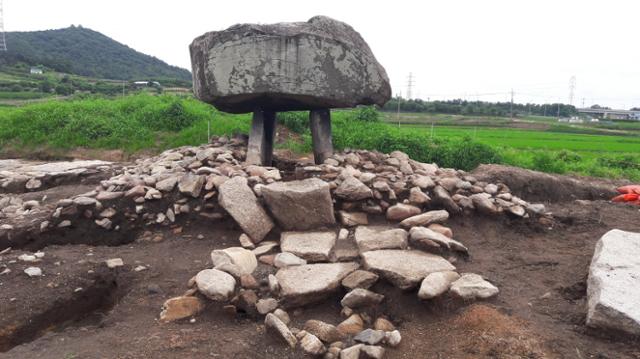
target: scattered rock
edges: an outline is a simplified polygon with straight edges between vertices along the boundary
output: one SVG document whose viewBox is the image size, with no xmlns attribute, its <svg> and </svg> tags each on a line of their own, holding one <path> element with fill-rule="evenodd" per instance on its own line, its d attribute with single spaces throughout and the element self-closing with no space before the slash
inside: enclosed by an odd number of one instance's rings
<svg viewBox="0 0 640 359">
<path fill-rule="evenodd" d="M 24 272 L 26 274 L 30 277 L 37 277 L 42 276 L 42 270 L 38 267 L 29 267 L 25 269 Z"/>
<path fill-rule="evenodd" d="M 436 297 L 448 291 L 452 283 L 460 278 L 460 275 L 458 273 L 451 271 L 445 271 L 439 272 L 432 273 L 426 276 L 422 282 L 417 296 L 421 299 L 431 299 Z"/>
<path fill-rule="evenodd" d="M 405 230 L 396 228 L 391 230 L 389 227 L 374 227 L 360 226 L 356 228 L 355 235 L 355 239 L 360 253 L 383 249 L 405 249 L 407 246 L 407 233 Z"/>
<path fill-rule="evenodd" d="M 257 198 L 254 193 L 248 185 L 246 178 L 238 176 L 230 179 L 220 185 L 218 199 L 220 204 L 234 219 L 251 239 L 255 243 L 259 242 L 270 232 L 274 225 L 271 219 L 259 203 Z"/>
<path fill-rule="evenodd" d="M 307 261 L 299 257 L 292 253 L 286 252 L 282 252 L 275 255 L 274 263 L 275 267 L 279 268 L 283 268 L 291 266 L 296 266 L 303 265 L 307 264 Z"/>
<path fill-rule="evenodd" d="M 427 226 L 433 223 L 440 223 L 446 221 L 449 217 L 449 213 L 445 210 L 433 210 L 435 211 L 430 211 L 414 216 L 408 218 L 402 221 L 399 225 L 405 228 L 409 228 L 417 226 Z"/>
<path fill-rule="evenodd" d="M 261 299 L 257 301 L 256 306 L 257 311 L 261 314 L 264 315 L 273 311 L 278 307 L 278 301 L 275 299 L 271 298 L 267 298 L 265 299 Z"/>
<path fill-rule="evenodd" d="M 341 224 L 345 226 L 350 227 L 361 225 L 368 225 L 368 217 L 366 213 L 362 212 L 352 212 L 340 211 L 339 214 Z"/>
<path fill-rule="evenodd" d="M 334 224 L 335 220 L 333 209 L 333 205 L 328 183 L 316 178 L 310 178 L 302 181 L 280 182 L 276 182 L 261 188 L 262 195 L 268 208 L 274 216 L 276 220 L 284 230 L 307 230 Z"/>
<path fill-rule="evenodd" d="M 327 296 L 335 292 L 339 287 L 341 280 L 349 274 L 357 269 L 359 265 L 356 263 L 347 262 L 345 263 L 328 263 L 310 264 L 299 266 L 289 267 L 281 269 L 277 272 L 276 277 L 280 286 L 280 297 L 283 304 L 290 307 L 300 306 L 323 300 Z"/>
<path fill-rule="evenodd" d="M 354 335 L 362 331 L 364 327 L 364 323 L 361 316 L 358 314 L 352 314 L 337 326 L 338 331 L 346 335 Z"/>
<path fill-rule="evenodd" d="M 384 298 L 384 295 L 378 294 L 363 288 L 356 288 L 351 291 L 345 295 L 341 301 L 341 305 L 345 307 L 356 308 L 370 306 L 380 304 Z"/>
<path fill-rule="evenodd" d="M 453 233 L 451 229 L 440 224 L 435 223 L 428 226 L 429 229 L 436 232 L 446 236 L 449 238 L 453 238 Z"/>
<path fill-rule="evenodd" d="M 410 231 L 410 241 L 413 247 L 419 248 L 430 247 L 430 245 L 421 243 L 425 241 L 433 242 L 437 243 L 439 246 L 448 250 L 452 250 L 467 253 L 468 249 L 461 243 L 450 238 L 440 233 L 434 231 L 430 229 L 423 227 L 413 227 Z"/>
<path fill-rule="evenodd" d="M 637 303 L 640 296 L 640 254 L 640 233 L 629 232 L 615 229 L 604 234 L 596 244 L 593 257 L 590 264 L 587 291 L 588 308 L 587 315 L 587 325 L 595 328 L 616 330 L 635 335 L 640 335 L 640 308 Z"/>
<path fill-rule="evenodd" d="M 381 346 L 363 345 L 360 350 L 360 358 L 365 359 L 381 359 L 383 358 L 385 353 L 385 349 Z"/>
<path fill-rule="evenodd" d="M 272 313 L 275 315 L 281 320 L 284 324 L 289 325 L 290 322 L 290 318 L 287 312 L 279 308 L 278 308 Z"/>
<path fill-rule="evenodd" d="M 393 331 L 388 331 L 385 333 L 385 337 L 384 342 L 388 345 L 392 347 L 397 347 L 401 342 L 402 338 L 400 332 L 397 330 L 391 330 Z"/>
<path fill-rule="evenodd" d="M 322 341 L 327 343 L 331 343 L 339 341 L 343 339 L 344 334 L 339 331 L 335 326 L 325 322 L 317 320 L 308 320 L 304 326 L 304 330 L 314 335 Z"/>
<path fill-rule="evenodd" d="M 358 342 L 371 345 L 375 345 L 382 342 L 385 337 L 385 332 L 378 330 L 370 329 L 366 329 L 358 333 L 353 339 Z"/>
<path fill-rule="evenodd" d="M 257 266 L 257 260 L 255 254 L 250 250 L 240 247 L 232 247 L 221 250 L 214 250 L 210 253 L 214 268 L 220 269 L 223 268 L 227 271 L 232 272 L 238 277 L 244 275 L 253 273 Z"/>
<path fill-rule="evenodd" d="M 315 262 L 328 261 L 330 253 L 336 242 L 336 233 L 333 231 L 325 231 L 321 232 L 282 232 L 280 246 L 283 252 L 290 252 L 310 262 Z"/>
<path fill-rule="evenodd" d="M 203 186 L 205 182 L 205 177 L 203 176 L 188 173 L 179 178 L 178 184 L 178 188 L 181 193 L 195 198 L 199 197 Z"/>
<path fill-rule="evenodd" d="M 362 270 L 356 270 L 343 279 L 341 283 L 345 288 L 351 289 L 360 288 L 367 289 L 377 282 L 379 276 L 376 274 L 368 271 Z"/>
<path fill-rule="evenodd" d="M 386 214 L 386 218 L 391 221 L 401 221 L 410 217 L 416 216 L 421 213 L 421 209 L 413 205 L 398 203 L 388 208 Z"/>
<path fill-rule="evenodd" d="M 349 201 L 356 201 L 374 197 L 372 190 L 363 183 L 354 177 L 347 177 L 336 189 L 334 193 L 338 198 Z"/>
<path fill-rule="evenodd" d="M 265 324 L 267 331 L 290 346 L 291 348 L 295 348 L 297 341 L 296 337 L 292 334 L 287 325 L 282 322 L 277 316 L 271 313 L 268 313 L 265 318 Z"/>
<path fill-rule="evenodd" d="M 235 291 L 236 280 L 230 274 L 216 269 L 206 269 L 199 272 L 196 276 L 196 285 L 201 293 L 211 299 L 217 301 L 227 301 Z"/>
<path fill-rule="evenodd" d="M 380 250 L 366 252 L 362 254 L 363 261 L 365 268 L 380 274 L 396 286 L 402 289 L 410 289 L 418 285 L 428 274 L 443 271 L 452 271 L 456 268 L 442 257 L 428 253 L 414 250 Z"/>
<path fill-rule="evenodd" d="M 498 288 L 482 278 L 480 275 L 471 273 L 463 273 L 460 278 L 452 283 L 450 290 L 452 293 L 465 300 L 484 299 L 497 295 L 499 292 Z"/>
<path fill-rule="evenodd" d="M 168 299 L 163 305 L 162 311 L 160 314 L 160 322 L 170 322 L 194 316 L 196 315 L 204 309 L 205 305 L 198 297 L 188 296 L 183 296 L 181 297 L 176 297 Z"/>
<path fill-rule="evenodd" d="M 112 258 L 114 259 L 110 259 L 106 260 L 106 263 L 107 267 L 111 269 L 119 267 L 124 266 L 124 263 L 122 259 L 120 258 Z"/>
<path fill-rule="evenodd" d="M 374 323 L 374 329 L 376 330 L 380 330 L 386 332 L 390 332 L 395 330 L 395 326 L 388 320 L 384 318 L 380 317 L 379 316 Z"/>
<path fill-rule="evenodd" d="M 316 356 L 324 354 L 326 352 L 326 348 L 322 342 L 314 335 L 308 332 L 300 341 L 300 345 L 304 352 L 310 355 Z"/>
<path fill-rule="evenodd" d="M 343 349 L 340 353 L 340 359 L 360 359 L 361 352 L 361 348 L 365 345 L 361 344 L 358 344 L 345 349 Z"/>
</svg>

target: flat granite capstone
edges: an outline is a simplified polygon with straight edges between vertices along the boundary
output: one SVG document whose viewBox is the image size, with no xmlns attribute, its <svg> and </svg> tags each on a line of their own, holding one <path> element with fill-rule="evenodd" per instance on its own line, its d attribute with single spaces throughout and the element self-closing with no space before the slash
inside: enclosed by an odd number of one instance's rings
<svg viewBox="0 0 640 359">
<path fill-rule="evenodd" d="M 344 263 L 326 263 L 310 264 L 285 268 L 281 269 L 276 273 L 276 277 L 280 286 L 280 303 L 287 308 L 301 306 L 321 301 L 339 289 L 341 280 L 359 267 L 359 264 L 352 262 Z"/>
</svg>

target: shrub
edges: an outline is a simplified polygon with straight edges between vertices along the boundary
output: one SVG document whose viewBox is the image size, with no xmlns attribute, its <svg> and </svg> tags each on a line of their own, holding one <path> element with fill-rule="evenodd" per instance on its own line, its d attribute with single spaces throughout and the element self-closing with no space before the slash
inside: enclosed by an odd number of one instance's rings
<svg viewBox="0 0 640 359">
<path fill-rule="evenodd" d="M 547 152 L 538 152 L 534 154 L 532 160 L 534 169 L 542 172 L 561 173 L 565 173 L 565 167 L 563 163 L 555 159 L 552 155 Z"/>
<path fill-rule="evenodd" d="M 353 119 L 364 122 L 379 122 L 381 118 L 380 112 L 373 106 L 360 106 L 352 111 Z"/>
</svg>

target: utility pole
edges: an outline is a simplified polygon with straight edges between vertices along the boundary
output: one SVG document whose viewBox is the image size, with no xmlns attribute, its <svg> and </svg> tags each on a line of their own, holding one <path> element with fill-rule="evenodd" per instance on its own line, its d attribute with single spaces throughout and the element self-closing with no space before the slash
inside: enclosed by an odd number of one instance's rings
<svg viewBox="0 0 640 359">
<path fill-rule="evenodd" d="M 572 76 L 570 79 L 569 88 L 569 105 L 573 105 L 574 95 L 575 90 L 576 86 L 576 76 Z"/>
<path fill-rule="evenodd" d="M 412 98 L 412 87 L 414 83 L 413 76 L 411 72 L 410 72 L 408 76 L 407 85 L 407 100 L 411 100 Z"/>
<path fill-rule="evenodd" d="M 583 96 L 582 101 L 582 108 L 585 108 L 585 99 Z"/>
<path fill-rule="evenodd" d="M 558 103 L 557 106 L 557 118 L 560 119 L 560 103 Z"/>
<path fill-rule="evenodd" d="M 124 98 L 125 94 L 125 82 L 123 79 L 122 84 L 122 95 Z"/>
<path fill-rule="evenodd" d="M 397 97 L 397 117 L 398 127 L 400 127 L 400 110 L 401 96 L 401 92 L 400 92 Z"/>
<path fill-rule="evenodd" d="M 511 93 L 510 110 L 510 119 L 513 120 L 513 107 L 514 97 L 514 93 L 513 89 L 511 89 Z"/>
<path fill-rule="evenodd" d="M 5 34 L 4 27 L 4 19 L 3 6 L 3 2 L 4 1 L 0 0 L 0 51 L 2 51 L 6 52 L 7 50 Z"/>
</svg>

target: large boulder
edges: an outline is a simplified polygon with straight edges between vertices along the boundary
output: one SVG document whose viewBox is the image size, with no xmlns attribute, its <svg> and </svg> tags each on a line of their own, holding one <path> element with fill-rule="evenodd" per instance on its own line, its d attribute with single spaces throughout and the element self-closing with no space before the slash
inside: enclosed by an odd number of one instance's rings
<svg viewBox="0 0 640 359">
<path fill-rule="evenodd" d="M 596 245 L 589 272 L 587 292 L 588 305 L 587 326 L 621 331 L 635 335 L 640 335 L 640 307 L 637 302 L 640 297 L 640 239 L 640 233 L 628 232 L 614 229 L 602 236 Z"/>
<path fill-rule="evenodd" d="M 259 202 L 252 189 L 248 186 L 246 178 L 237 176 L 225 181 L 219 188 L 219 203 L 234 219 L 251 239 L 255 243 L 260 242 L 271 230 L 274 226 L 273 222 Z"/>
<path fill-rule="evenodd" d="M 195 96 L 225 112 L 240 113 L 252 112 L 257 108 L 268 111 L 283 111 L 351 107 L 361 104 L 368 105 L 373 104 L 382 105 L 389 100 L 391 93 L 388 77 L 383 67 L 378 63 L 366 42 L 351 26 L 324 16 L 316 16 L 305 22 L 283 23 L 266 25 L 250 24 L 239 24 L 222 31 L 209 32 L 195 39 L 190 47 Z"/>
<path fill-rule="evenodd" d="M 335 220 L 332 200 L 329 187 L 329 184 L 317 178 L 310 178 L 300 181 L 280 182 L 276 182 L 261 188 L 262 196 L 267 206 L 281 227 L 286 230 L 306 230 L 334 224 Z"/>
<path fill-rule="evenodd" d="M 280 295 L 281 303 L 287 307 L 292 307 L 301 306 L 320 301 L 335 292 L 339 289 L 341 280 L 359 267 L 358 263 L 348 262 L 346 263 L 326 263 L 312 264 L 289 267 L 281 269 L 276 273 L 276 277 L 280 286 Z"/>
</svg>

